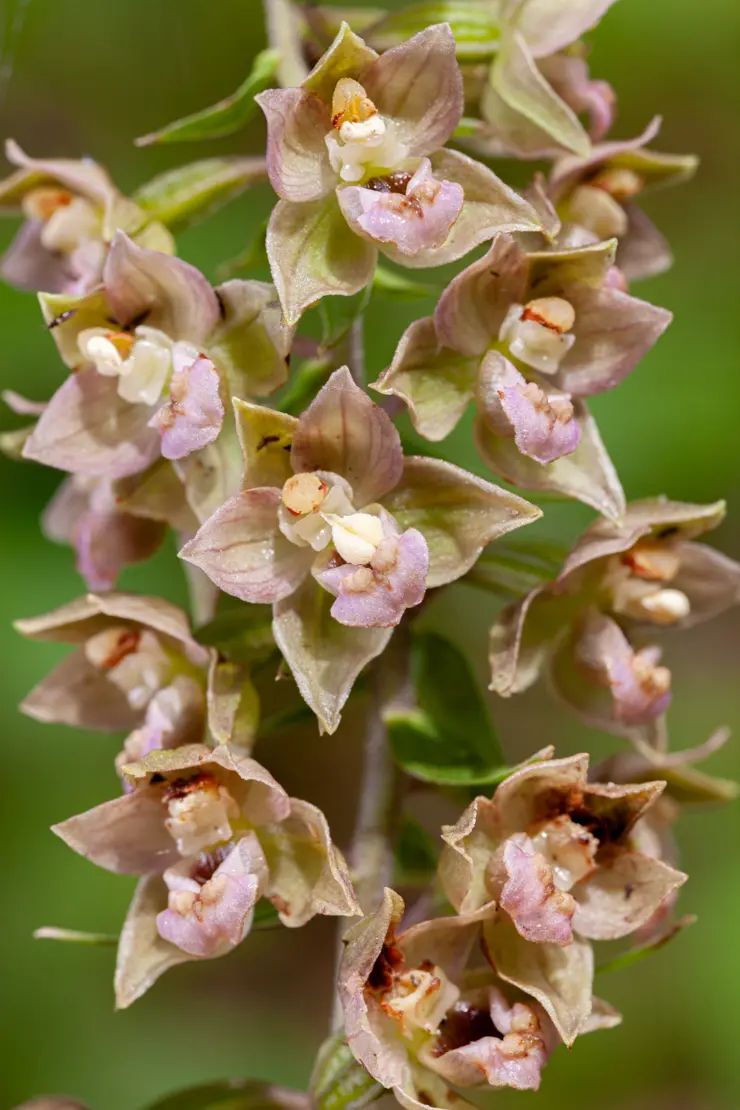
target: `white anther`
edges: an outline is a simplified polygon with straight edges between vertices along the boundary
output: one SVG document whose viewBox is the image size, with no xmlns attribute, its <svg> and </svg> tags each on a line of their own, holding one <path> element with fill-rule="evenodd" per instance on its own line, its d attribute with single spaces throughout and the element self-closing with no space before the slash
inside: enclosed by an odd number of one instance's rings
<svg viewBox="0 0 740 1110">
<path fill-rule="evenodd" d="M 342 123 L 339 129 L 339 136 L 342 142 L 347 144 L 356 143 L 372 143 L 382 139 L 386 132 L 386 125 L 384 120 L 377 114 L 367 119 L 355 122 L 348 120 Z"/>
<path fill-rule="evenodd" d="M 368 565 L 384 537 L 383 525 L 379 518 L 368 513 L 354 513 L 340 517 L 333 514 L 324 513 L 323 516 L 327 523 L 331 525 L 333 543 L 340 556 L 348 563 L 356 565 Z"/>
<path fill-rule="evenodd" d="M 663 589 L 642 598 L 641 606 L 651 620 L 659 624 L 669 625 L 684 619 L 689 616 L 691 609 L 690 601 L 686 594 L 676 589 Z"/>
<path fill-rule="evenodd" d="M 101 228 L 100 215 L 91 202 L 83 198 L 77 197 L 68 205 L 58 207 L 49 217 L 41 232 L 41 242 L 49 250 L 70 254 L 79 247 L 82 242 L 99 237 Z"/>
</svg>

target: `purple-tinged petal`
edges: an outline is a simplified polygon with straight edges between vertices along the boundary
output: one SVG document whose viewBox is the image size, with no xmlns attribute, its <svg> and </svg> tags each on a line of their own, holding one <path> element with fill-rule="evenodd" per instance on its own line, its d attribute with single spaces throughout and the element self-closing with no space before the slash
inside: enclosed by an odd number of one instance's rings
<svg viewBox="0 0 740 1110">
<path fill-rule="evenodd" d="M 106 171 L 90 158 L 77 159 L 36 159 L 27 155 L 13 139 L 7 139 L 5 145 L 5 155 L 8 161 L 19 168 L 22 172 L 5 181 L 0 189 L 0 206 L 7 205 L 10 201 L 17 200 L 30 189 L 48 183 L 59 183 L 74 193 L 82 194 L 104 207 L 116 191 Z"/>
<path fill-rule="evenodd" d="M 420 251 L 414 255 L 406 255 L 388 244 L 382 247 L 383 253 L 402 266 L 419 268 L 443 265 L 461 258 L 476 246 L 491 239 L 500 232 L 528 231 L 541 231 L 540 219 L 530 204 L 496 177 L 488 168 L 459 152 L 450 150 L 440 150 L 431 157 L 432 172 L 437 179 L 455 183 L 463 188 L 465 198 L 462 210 L 445 243 L 439 247 Z"/>
<path fill-rule="evenodd" d="M 612 940 L 622 938 L 644 927 L 654 916 L 666 899 L 670 898 L 689 877 L 658 859 L 621 847 L 613 847 L 600 853 L 597 869 L 593 876 L 574 887 L 573 891 L 577 904 L 572 924 L 580 935 L 592 940 Z"/>
<path fill-rule="evenodd" d="M 616 115 L 616 95 L 613 89 L 605 80 L 590 80 L 589 66 L 585 58 L 563 52 L 542 59 L 539 64 L 540 71 L 556 92 L 576 113 L 589 115 L 589 136 L 592 142 L 600 142 L 610 130 Z"/>
<path fill-rule="evenodd" d="M 177 862 L 179 857 L 175 843 L 165 826 L 164 819 L 166 814 L 160 789 L 141 787 L 139 789 L 89 810 L 52 827 L 52 831 L 76 852 L 101 867 L 116 873 L 143 875 L 156 871 L 160 872 Z"/>
<path fill-rule="evenodd" d="M 482 419 L 494 434 L 513 440 L 519 451 L 536 462 L 546 465 L 573 453 L 580 443 L 581 431 L 569 396 L 544 384 L 542 389 L 535 381 L 528 382 L 509 360 L 498 352 L 492 351 L 483 358 L 478 381 L 478 404 Z"/>
<path fill-rule="evenodd" d="M 581 401 L 574 404 L 581 431 L 580 443 L 575 451 L 545 466 L 522 455 L 512 440 L 502 438 L 490 429 L 481 417 L 476 422 L 474 433 L 477 448 L 485 464 L 497 475 L 519 488 L 560 493 L 589 505 L 612 521 L 620 521 L 625 507 L 624 494 L 615 469 L 607 454 L 594 421 Z"/>
<path fill-rule="evenodd" d="M 576 908 L 573 896 L 555 887 L 552 868 L 543 855 L 537 853 L 529 837 L 522 832 L 508 838 L 503 847 L 503 861 L 508 877 L 502 889 L 498 900 L 501 907 L 511 918 L 519 934 L 527 940 L 538 944 L 547 942 L 559 945 L 566 945 L 572 942 L 572 921 Z"/>
<path fill-rule="evenodd" d="M 337 730 L 342 709 L 361 669 L 384 650 L 392 634 L 392 629 L 347 628 L 330 615 L 331 597 L 311 576 L 292 596 L 276 603 L 273 631 L 276 642 L 292 672 L 302 696 L 317 716 L 321 730 L 331 734 Z"/>
<path fill-rule="evenodd" d="M 105 672 L 91 664 L 83 651 L 76 651 L 61 662 L 33 688 L 20 705 L 20 711 L 39 721 L 64 724 L 97 731 L 120 731 L 134 728 L 140 721 L 140 712 L 133 710 L 123 692 L 110 682 Z"/>
<path fill-rule="evenodd" d="M 684 543 L 678 548 L 680 563 L 678 574 L 671 583 L 672 587 L 681 591 L 688 597 L 691 607 L 690 615 L 681 622 L 680 627 L 686 627 L 716 616 L 740 601 L 740 564 L 707 544 Z"/>
<path fill-rule="evenodd" d="M 511 304 L 524 304 L 527 286 L 527 255 L 510 235 L 496 235 L 488 252 L 456 276 L 442 293 L 435 311 L 434 321 L 440 343 L 469 356 L 482 356 L 497 338 Z"/>
<path fill-rule="evenodd" d="M 385 395 L 399 397 L 406 403 L 413 425 L 420 434 L 433 441 L 443 440 L 455 427 L 474 397 L 479 361 L 478 357 L 466 357 L 440 343 L 436 334 L 434 318 L 428 317 L 412 323 L 401 338 L 391 365 L 370 387 Z"/>
<path fill-rule="evenodd" d="M 164 522 L 138 517 L 127 513 L 89 510 L 78 517 L 72 541 L 76 554 L 76 568 L 89 590 L 102 592 L 113 589 L 124 567 L 148 560 L 160 546 L 166 536 L 166 526 Z"/>
<path fill-rule="evenodd" d="M 670 269 L 673 263 L 673 254 L 668 242 L 649 217 L 634 204 L 626 204 L 624 208 L 627 216 L 627 230 L 620 240 L 618 254 L 619 265 L 627 281 L 636 281 L 660 275 Z"/>
<path fill-rule="evenodd" d="M 350 227 L 359 234 L 384 247 L 389 245 L 406 257 L 443 247 L 462 210 L 465 194 L 459 184 L 434 178 L 429 159 L 424 159 L 406 186 L 406 193 L 382 192 L 359 186 L 348 186 L 339 190 L 337 194 L 341 209 Z"/>
<path fill-rule="evenodd" d="M 351 296 L 365 287 L 372 278 L 377 258 L 377 251 L 369 242 L 352 233 L 339 207 L 336 196 L 332 194 L 322 199 L 299 204 L 291 201 L 279 201 L 272 212 L 267 230 L 266 247 L 273 277 L 288 325 L 295 325 L 308 307 L 326 295 Z"/>
<path fill-rule="evenodd" d="M 424 596 L 429 565 L 429 551 L 425 540 L 421 533 L 412 528 L 397 537 L 391 535 L 382 542 L 368 567 L 359 567 L 348 564 L 328 567 L 316 573 L 317 580 L 337 598 L 331 609 L 331 616 L 342 624 L 350 627 L 383 628 L 393 627 L 399 623 L 406 609 L 420 604 Z"/>
<path fill-rule="evenodd" d="M 330 163 L 325 140 L 332 127 L 331 113 L 327 104 L 317 96 L 298 88 L 269 89 L 255 98 L 265 115 L 268 129 L 267 162 L 270 182 L 275 192 L 283 199 L 298 202 L 317 200 L 333 190 L 336 183 L 336 174 Z"/>
<path fill-rule="evenodd" d="M 481 102 L 481 110 L 484 118 L 495 124 L 499 99 L 541 129 L 551 140 L 556 149 L 560 147 L 584 157 L 590 153 L 591 145 L 588 137 L 574 110 L 556 92 L 539 69 L 524 37 L 520 32 L 502 35 L 500 47 L 490 71 L 490 87 L 494 97 L 488 96 L 488 87 L 484 90 Z"/>
<path fill-rule="evenodd" d="M 576 313 L 576 322 L 573 329 L 576 341 L 561 363 L 557 377 L 558 385 L 576 397 L 588 397 L 614 388 L 626 378 L 655 343 L 671 322 L 672 313 L 615 289 L 606 287 L 597 289 L 574 285 L 568 291 L 568 299 Z"/>
<path fill-rule="evenodd" d="M 254 906 L 261 894 L 267 880 L 267 862 L 255 832 L 248 832 L 234 847 L 208 880 L 202 884 L 191 878 L 188 872 L 194 866 L 189 860 L 166 871 L 163 877 L 169 891 L 168 908 L 157 915 L 157 930 L 163 938 L 195 958 L 211 958 L 224 955 L 244 939 L 251 925 Z"/>
<path fill-rule="evenodd" d="M 180 459 L 212 443 L 220 432 L 224 417 L 224 407 L 220 397 L 220 378 L 212 362 L 205 355 L 200 355 L 192 362 L 186 357 L 183 365 L 178 365 L 178 345 L 174 345 L 173 352 L 174 371 L 169 388 L 169 399 L 148 422 L 161 434 L 161 449 L 163 457 L 171 460 Z"/>
<path fill-rule="evenodd" d="M 125 1009 L 145 993 L 166 970 L 190 959 L 187 954 L 162 938 L 157 931 L 157 916 L 167 905 L 167 888 L 160 874 L 153 874 L 142 878 L 138 884 L 120 935 L 114 979 L 117 1009 Z"/>
<path fill-rule="evenodd" d="M 308 573 L 314 554 L 311 549 L 298 547 L 286 539 L 278 529 L 278 506 L 280 502 L 280 490 L 268 487 L 246 490 L 230 499 L 204 523 L 194 538 L 183 547 L 179 556 L 203 570 L 220 589 L 245 601 L 256 603 L 273 602 L 289 596 Z"/>
<path fill-rule="evenodd" d="M 554 639 L 567 623 L 573 607 L 573 600 L 565 596 L 554 596 L 542 588 L 536 588 L 521 600 L 504 607 L 491 629 L 489 655 L 492 672 L 490 688 L 504 698 L 525 691 L 537 681 Z"/>
<path fill-rule="evenodd" d="M 35 220 L 27 220 L 23 224 L 10 245 L 0 259 L 0 275 L 4 281 L 20 289 L 32 291 L 43 291 L 53 294 L 67 292 L 74 278 L 70 270 L 70 261 L 68 257 L 51 251 L 42 243 L 41 234 L 44 224 Z"/>
<path fill-rule="evenodd" d="M 492 801 L 493 819 L 505 836 L 527 827 L 542 817 L 553 797 L 566 797 L 573 792 L 583 791 L 587 785 L 589 758 L 587 754 L 581 753 L 559 759 L 546 759 L 525 765 L 506 778 L 495 791 Z"/>
<path fill-rule="evenodd" d="M 177 675 L 171 684 L 160 690 L 153 696 L 147 707 L 143 723 L 127 737 L 122 751 L 116 759 L 117 767 L 142 759 L 152 751 L 162 749 L 170 749 L 202 741 L 205 722 L 205 703 L 201 685 L 193 678 L 183 675 Z"/>
<path fill-rule="evenodd" d="M 428 155 L 443 146 L 455 130 L 463 111 L 463 83 L 456 57 L 455 41 L 449 24 L 441 23 L 426 28 L 402 44 L 387 51 L 363 72 L 362 83 L 381 114 L 390 117 L 398 129 L 399 137 L 412 155 Z"/>
<path fill-rule="evenodd" d="M 294 434 L 291 453 L 291 461 L 295 472 L 329 471 L 346 479 L 353 488 L 355 507 L 359 509 L 381 497 L 396 486 L 403 471 L 403 456 L 399 434 L 389 417 L 353 380 L 347 366 L 334 372 L 299 421 Z"/>
<path fill-rule="evenodd" d="M 428 544 L 430 560 L 427 588 L 444 585 L 464 575 L 476 561 L 485 546 L 513 530 L 539 518 L 541 511 L 521 498 L 451 464 L 436 459 L 411 457 L 404 460 L 403 475 L 394 489 L 383 498 L 384 507 L 393 515 L 401 529 L 414 528 L 421 532 Z"/>
<path fill-rule="evenodd" d="M 535 57 L 546 57 L 570 45 L 596 25 L 615 0 L 568 0 L 567 4 L 560 0 L 527 0 L 523 5 L 516 0 L 510 0 L 509 4 L 517 29 L 522 33 Z"/>
<path fill-rule="evenodd" d="M 55 393 L 24 447 L 23 456 L 70 473 L 96 477 L 121 478 L 146 469 L 160 453 L 157 434 L 147 426 L 152 410 L 147 405 L 132 405 L 118 396 L 116 379 L 102 376 L 93 369 L 72 374 Z"/>
<path fill-rule="evenodd" d="M 209 282 L 196 268 L 178 258 L 139 247 L 120 230 L 114 236 L 104 268 L 104 284 L 113 314 L 119 324 L 125 326 L 144 317 L 148 326 L 159 329 L 174 340 L 189 340 L 196 344 L 204 342 L 215 329 L 220 319 L 219 302 Z"/>
<path fill-rule="evenodd" d="M 593 952 L 589 943 L 574 936 L 572 943 L 564 946 L 549 943 L 533 944 L 521 937 L 506 914 L 500 913 L 483 924 L 484 943 L 487 956 L 500 978 L 525 992 L 542 1005 L 565 1043 L 571 1046 L 590 1015 L 592 1003 L 591 994 L 594 967 Z"/>
</svg>

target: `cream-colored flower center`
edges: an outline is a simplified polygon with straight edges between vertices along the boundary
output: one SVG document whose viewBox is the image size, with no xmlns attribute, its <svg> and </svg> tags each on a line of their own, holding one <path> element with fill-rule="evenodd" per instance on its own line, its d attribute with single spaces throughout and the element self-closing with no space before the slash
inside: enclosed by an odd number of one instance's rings
<svg viewBox="0 0 740 1110">
<path fill-rule="evenodd" d="M 592 185 L 580 185 L 573 192 L 568 204 L 568 219 L 589 231 L 600 240 L 623 237 L 628 229 L 628 216 L 620 202 L 603 189 Z"/>
<path fill-rule="evenodd" d="M 215 779 L 205 775 L 201 775 L 189 781 L 171 783 L 165 795 L 168 816 L 165 820 L 166 828 L 177 844 L 178 851 L 185 857 L 205 851 L 232 839 L 233 833 L 231 823 L 240 817 L 239 806 L 226 788 Z"/>
<path fill-rule="evenodd" d="M 331 165 L 344 183 L 353 184 L 361 182 L 371 171 L 390 171 L 407 157 L 407 148 L 396 138 L 394 122 L 380 115 L 376 107 L 360 83 L 350 78 L 343 78 L 337 83 L 332 100 L 332 129 L 326 136 L 326 143 Z"/>
<path fill-rule="evenodd" d="M 26 217 L 41 221 L 44 225 L 41 231 L 41 242 L 46 249 L 70 255 L 85 241 L 99 237 L 101 232 L 101 213 L 92 202 L 60 187 L 52 186 L 42 186 L 27 193 L 20 204 Z"/>
<path fill-rule="evenodd" d="M 154 328 L 142 325 L 130 333 L 99 328 L 84 329 L 78 336 L 78 347 L 85 360 L 91 362 L 100 375 L 118 377 L 117 393 L 127 402 L 153 405 L 158 400 L 171 374 L 173 342 L 166 334 Z M 177 347 L 182 349 L 183 357 L 195 362 L 200 352 L 191 344 L 182 342 Z"/>
<path fill-rule="evenodd" d="M 383 1010 L 398 1023 L 404 1036 L 412 1036 L 419 1031 L 435 1035 L 448 1011 L 460 998 L 460 989 L 450 982 L 442 968 L 434 965 L 424 969 L 418 968 L 412 969 L 395 976 L 391 987 L 382 1000 Z"/>
<path fill-rule="evenodd" d="M 325 521 L 331 526 L 333 543 L 340 556 L 348 563 L 360 566 L 369 564 L 384 537 L 383 525 L 379 517 L 363 512 L 341 516 L 324 512 L 322 515 Z"/>
<path fill-rule="evenodd" d="M 670 625 L 687 618 L 691 611 L 691 602 L 683 591 L 667 585 L 675 579 L 680 569 L 680 555 L 671 545 L 653 538 L 647 538 L 640 541 L 622 556 L 616 570 L 613 592 L 613 608 L 617 612 L 633 618 L 661 625 Z"/>
<path fill-rule="evenodd" d="M 316 473 L 299 473 L 294 475 L 286 481 L 281 494 L 283 503 L 290 513 L 296 516 L 303 516 L 317 511 L 326 498 L 328 491 L 328 485 Z"/>
<path fill-rule="evenodd" d="M 555 373 L 563 359 L 575 342 L 575 336 L 570 333 L 576 318 L 574 309 L 568 301 L 559 297 L 545 297 L 532 300 L 525 305 L 513 304 L 509 309 L 499 332 L 499 339 L 507 344 L 512 355 L 533 368 L 544 373 Z"/>
<path fill-rule="evenodd" d="M 108 678 L 126 697 L 131 707 L 137 710 L 144 709 L 154 695 L 171 681 L 173 670 L 172 662 L 155 634 L 147 629 L 138 629 L 122 625 L 112 627 L 90 637 L 84 645 L 84 652 L 89 662 L 98 669 L 105 672 Z"/>
<path fill-rule="evenodd" d="M 564 814 L 541 825 L 530 837 L 535 851 L 543 856 L 551 867 L 554 885 L 561 891 L 567 892 L 578 882 L 593 872 L 595 865 L 595 856 L 599 842 L 588 830 L 572 821 Z"/>
</svg>

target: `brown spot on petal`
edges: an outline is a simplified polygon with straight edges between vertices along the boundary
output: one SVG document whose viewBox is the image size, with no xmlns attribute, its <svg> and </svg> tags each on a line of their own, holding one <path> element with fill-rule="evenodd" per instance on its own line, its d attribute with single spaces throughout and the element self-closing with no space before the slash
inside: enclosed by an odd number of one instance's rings
<svg viewBox="0 0 740 1110">
<path fill-rule="evenodd" d="M 188 778 L 182 777 L 170 781 L 164 796 L 165 803 L 182 798 L 198 790 L 218 790 L 218 782 L 213 776 L 203 772 L 199 772 Z"/>
<path fill-rule="evenodd" d="M 137 650 L 141 639 L 141 631 L 134 629 L 125 629 L 117 638 L 109 653 L 98 665 L 104 670 L 111 670 L 120 664 L 123 659 Z"/>
<path fill-rule="evenodd" d="M 371 990 L 383 993 L 389 989 L 392 984 L 394 975 L 403 967 L 404 959 L 402 952 L 391 944 L 384 944 L 382 949 L 368 977 L 367 984 Z"/>
<path fill-rule="evenodd" d="M 193 880 L 203 885 L 211 879 L 218 868 L 228 855 L 232 847 L 229 843 L 217 847 L 211 851 L 200 853 L 190 875 Z"/>
<path fill-rule="evenodd" d="M 489 1036 L 501 1036 L 491 1018 L 489 1010 L 460 1000 L 452 1008 L 440 1024 L 439 1030 L 432 1052 L 435 1057 L 441 1056 L 447 1052 L 464 1046 Z"/>
</svg>

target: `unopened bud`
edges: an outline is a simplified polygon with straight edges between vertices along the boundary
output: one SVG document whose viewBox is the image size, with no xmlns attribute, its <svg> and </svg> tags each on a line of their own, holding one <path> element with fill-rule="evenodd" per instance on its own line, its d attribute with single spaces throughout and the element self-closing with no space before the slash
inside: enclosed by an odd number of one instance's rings
<svg viewBox="0 0 740 1110">
<path fill-rule="evenodd" d="M 282 502 L 291 514 L 298 516 L 303 516 L 316 512 L 327 496 L 328 485 L 315 473 L 303 472 L 294 475 L 285 482 L 282 492 Z"/>
<path fill-rule="evenodd" d="M 342 517 L 327 513 L 323 518 L 331 525 L 333 543 L 340 556 L 348 563 L 356 565 L 368 565 L 384 537 L 383 526 L 379 518 L 368 513 L 354 513 Z"/>
<path fill-rule="evenodd" d="M 624 236 L 628 227 L 628 217 L 624 209 L 616 199 L 603 189 L 589 185 L 582 185 L 574 190 L 568 206 L 568 214 L 571 221 L 585 228 L 601 240 Z"/>
</svg>

